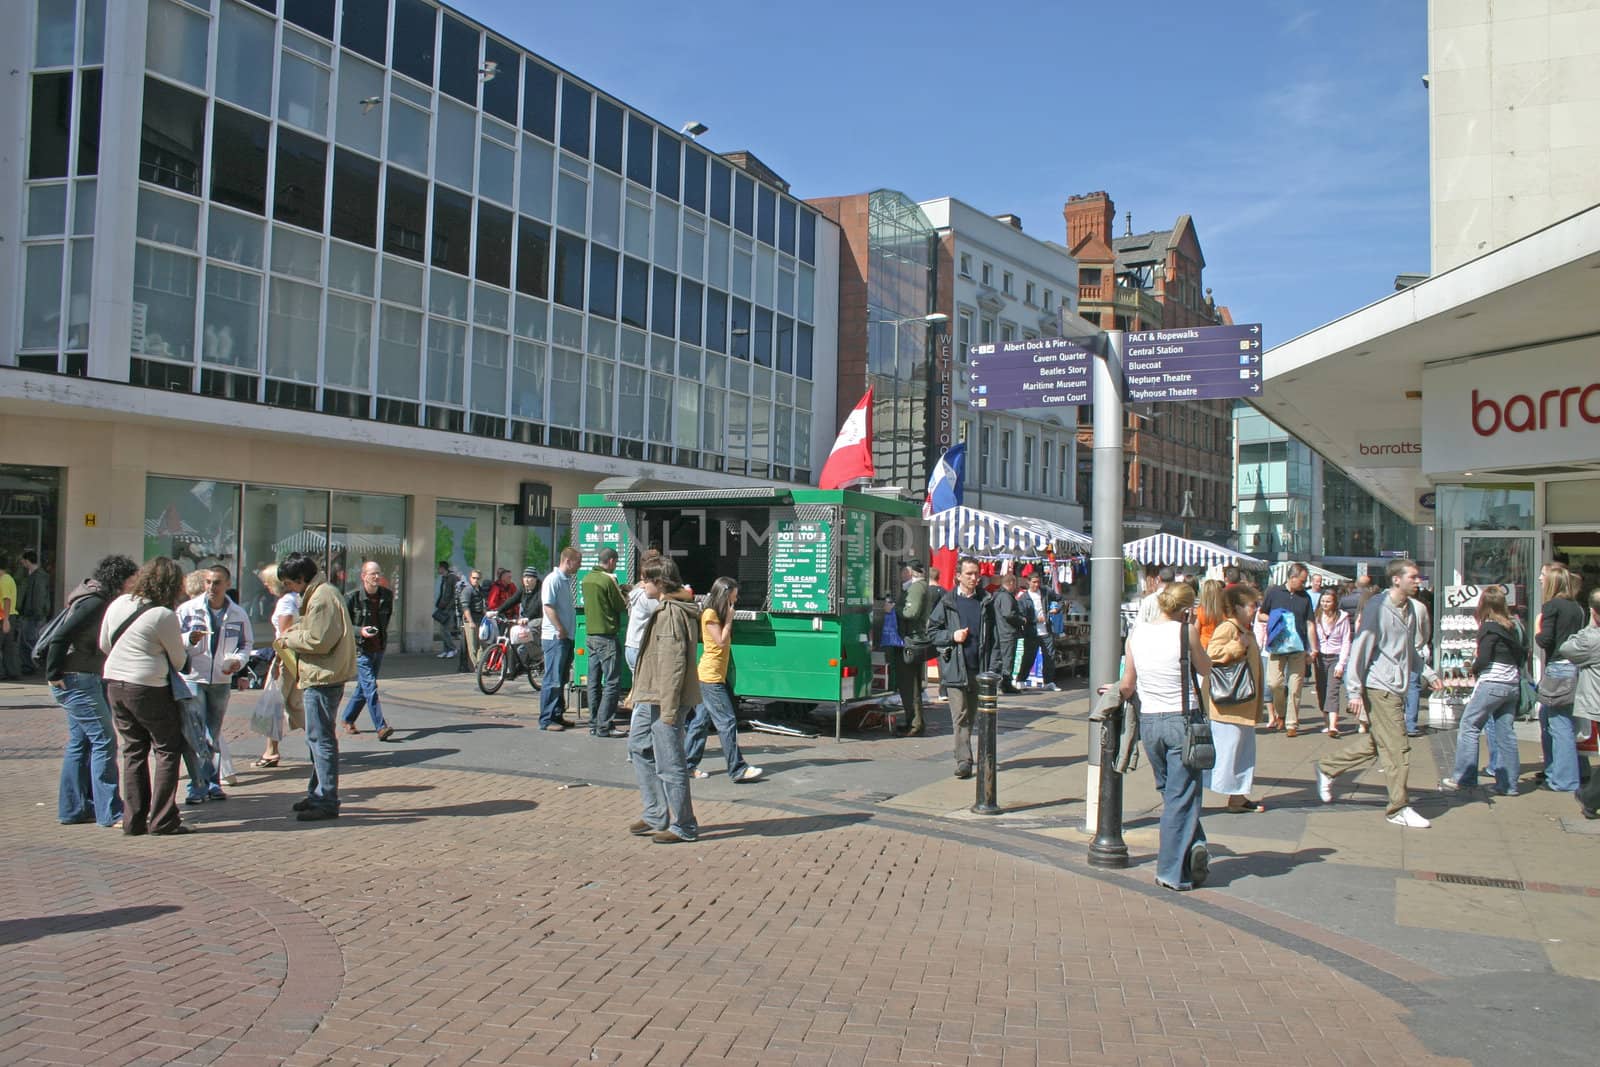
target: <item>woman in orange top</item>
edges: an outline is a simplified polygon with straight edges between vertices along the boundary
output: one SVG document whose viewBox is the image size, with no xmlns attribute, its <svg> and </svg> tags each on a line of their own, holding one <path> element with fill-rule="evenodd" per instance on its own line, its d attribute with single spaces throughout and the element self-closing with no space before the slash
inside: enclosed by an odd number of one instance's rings
<svg viewBox="0 0 1600 1067">
<path fill-rule="evenodd" d="M 702 703 L 696 707 L 686 726 L 685 751 L 687 767 L 695 779 L 706 779 L 710 774 L 699 769 L 710 727 L 716 725 L 729 774 L 735 783 L 753 782 L 761 778 L 763 769 L 745 763 L 738 744 L 736 706 L 730 682 L 731 636 L 738 586 L 732 578 L 718 577 L 713 585 L 699 617 L 703 650 L 697 669 Z"/>
<path fill-rule="evenodd" d="M 1217 580 L 1207 580 L 1201 583 L 1199 594 L 1199 603 L 1196 619 L 1201 643 L 1208 646 L 1217 627 L 1223 620 L 1229 617 L 1224 601 L 1224 584 Z"/>
</svg>

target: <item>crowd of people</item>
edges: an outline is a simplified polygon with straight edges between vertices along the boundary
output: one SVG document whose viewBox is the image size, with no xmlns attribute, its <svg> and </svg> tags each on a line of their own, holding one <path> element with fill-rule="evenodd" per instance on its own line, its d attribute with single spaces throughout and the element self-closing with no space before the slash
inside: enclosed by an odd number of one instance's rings
<svg viewBox="0 0 1600 1067">
<path fill-rule="evenodd" d="M 1265 805 L 1251 797 L 1257 730 L 1300 733 L 1301 690 L 1311 669 L 1326 736 L 1341 738 L 1340 715 L 1357 720 L 1356 735 L 1314 764 L 1320 800 L 1332 803 L 1336 779 L 1382 761 L 1387 789 L 1386 819 L 1402 827 L 1421 830 L 1431 825 L 1409 802 L 1410 739 L 1421 736 L 1416 695 L 1424 684 L 1437 692 L 1443 685 L 1429 662 L 1432 627 L 1414 562 L 1400 558 L 1387 565 L 1381 588 L 1367 575 L 1343 590 L 1321 584 L 1302 563 L 1290 566 L 1285 582 L 1260 592 L 1235 568 L 1226 568 L 1221 580 L 1196 581 L 1169 568 L 1154 569 L 1125 644 L 1119 694 L 1126 703 L 1137 697 L 1138 729 L 1162 799 L 1156 881 L 1180 892 L 1204 884 L 1210 863 L 1200 811 L 1205 790 L 1225 797 L 1229 813 L 1261 812 Z M 1541 788 L 1576 796 L 1584 818 L 1600 819 L 1600 777 L 1588 776 L 1577 750 L 1573 715 L 1600 721 L 1600 589 L 1579 605 L 1582 580 L 1554 561 L 1541 570 L 1543 608 L 1531 636 L 1545 657 L 1538 694 L 1544 769 L 1533 779 Z M 1513 721 L 1524 700 L 1524 678 L 1530 667 L 1527 630 L 1508 604 L 1505 588 L 1493 585 L 1482 588 L 1476 604 L 1477 654 L 1469 669 L 1475 685 L 1460 717 L 1452 773 L 1438 783 L 1446 794 L 1476 789 L 1484 739 L 1496 794 L 1515 797 L 1522 778 Z"/>
</svg>

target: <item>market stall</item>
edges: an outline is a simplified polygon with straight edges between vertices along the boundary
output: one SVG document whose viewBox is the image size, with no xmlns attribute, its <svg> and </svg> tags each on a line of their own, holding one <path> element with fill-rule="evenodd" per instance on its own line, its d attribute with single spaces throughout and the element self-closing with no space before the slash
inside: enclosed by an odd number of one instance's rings
<svg viewBox="0 0 1600 1067">
<path fill-rule="evenodd" d="M 1141 564 L 1193 568 L 1207 568 L 1215 566 L 1236 566 L 1248 568 L 1267 568 L 1266 561 L 1210 542 L 1186 538 L 1173 534 L 1159 533 L 1148 537 L 1126 543 L 1123 549 L 1125 557 Z"/>
<path fill-rule="evenodd" d="M 1340 574 L 1306 562 L 1308 577 L 1322 577 L 1325 589 L 1328 584 L 1339 585 L 1351 584 L 1354 580 L 1352 577 Z M 1271 565 L 1270 580 L 1273 585 L 1280 585 L 1287 581 L 1293 561 L 1285 561 Z"/>
</svg>

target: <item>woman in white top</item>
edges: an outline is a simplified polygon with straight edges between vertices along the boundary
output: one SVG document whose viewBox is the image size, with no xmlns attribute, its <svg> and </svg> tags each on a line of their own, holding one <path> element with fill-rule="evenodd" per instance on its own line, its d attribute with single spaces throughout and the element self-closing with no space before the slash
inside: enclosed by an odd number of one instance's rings
<svg viewBox="0 0 1600 1067">
<path fill-rule="evenodd" d="M 107 657 L 103 673 L 115 723 L 122 742 L 122 764 L 125 805 L 124 832 L 128 835 L 189 833 L 190 828 L 182 824 L 177 803 L 177 792 L 184 741 L 181 712 L 169 684 L 170 671 L 186 669 L 187 653 L 174 609 L 182 595 L 183 571 L 173 560 L 158 556 L 139 570 L 130 593 L 118 597 L 108 606 L 102 621 L 98 644 Z"/>
<path fill-rule="evenodd" d="M 259 578 L 269 593 L 276 599 L 271 616 L 275 639 L 284 635 L 299 614 L 300 606 L 300 593 L 285 592 L 277 577 L 277 565 L 270 565 L 259 571 Z M 299 696 L 293 685 L 282 686 L 282 663 L 274 663 L 268 674 L 266 686 L 281 686 L 290 730 L 303 728 L 303 707 L 299 702 Z M 263 755 L 252 765 L 258 768 L 276 768 L 280 761 L 279 740 L 268 737 Z"/>
<path fill-rule="evenodd" d="M 1201 715 L 1198 688 L 1193 678 L 1184 686 L 1181 665 L 1181 642 L 1187 641 L 1191 671 L 1201 678 L 1209 677 L 1211 663 L 1190 616 L 1197 596 L 1192 585 L 1175 581 L 1157 593 L 1158 619 L 1135 627 L 1126 641 L 1124 671 L 1118 688 L 1124 701 L 1137 695 L 1140 702 L 1140 732 L 1157 786 L 1163 797 L 1156 882 L 1167 889 L 1186 890 L 1203 885 L 1209 870 L 1209 857 L 1201 824 L 1202 772 L 1183 765 L 1182 756 L 1187 728 L 1185 706 Z"/>
</svg>

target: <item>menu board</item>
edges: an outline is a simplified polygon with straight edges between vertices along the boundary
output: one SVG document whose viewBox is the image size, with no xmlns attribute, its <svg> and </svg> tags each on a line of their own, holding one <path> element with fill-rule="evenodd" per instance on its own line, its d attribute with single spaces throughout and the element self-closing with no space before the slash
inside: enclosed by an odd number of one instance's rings
<svg viewBox="0 0 1600 1067">
<path fill-rule="evenodd" d="M 845 579 L 844 598 L 846 604 L 853 606 L 871 605 L 873 570 L 872 535 L 872 519 L 869 513 L 853 508 L 845 511 L 844 558 L 843 574 Z"/>
<path fill-rule="evenodd" d="M 831 581 L 832 531 L 829 523 L 821 520 L 779 519 L 775 525 L 771 554 L 769 592 L 772 612 L 828 614 L 832 608 L 830 589 Z"/>
<path fill-rule="evenodd" d="M 1468 671 L 1476 657 L 1478 626 L 1476 613 L 1483 585 L 1455 585 L 1446 587 L 1437 601 L 1438 618 L 1436 625 L 1438 636 L 1435 652 L 1436 669 L 1451 701 L 1465 701 L 1475 683 Z M 1507 594 L 1508 605 L 1515 606 L 1516 586 L 1503 586 Z"/>
<path fill-rule="evenodd" d="M 581 575 L 599 564 L 599 552 L 606 547 L 611 547 L 618 552 L 618 564 L 615 576 L 619 584 L 627 584 L 629 580 L 630 555 L 630 532 L 625 520 L 618 518 L 614 520 L 596 521 L 580 521 L 577 525 L 577 538 L 575 546 L 581 555 L 580 571 L 574 582 L 574 598 L 577 607 L 582 608 Z"/>
</svg>

